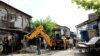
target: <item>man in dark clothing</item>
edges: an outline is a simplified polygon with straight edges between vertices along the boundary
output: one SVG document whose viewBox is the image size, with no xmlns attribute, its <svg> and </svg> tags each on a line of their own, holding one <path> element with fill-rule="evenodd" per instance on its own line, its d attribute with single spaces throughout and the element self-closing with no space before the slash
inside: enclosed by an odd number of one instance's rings
<svg viewBox="0 0 100 56">
<path fill-rule="evenodd" d="M 6 54 L 8 54 L 10 51 L 9 40 L 6 38 L 4 38 L 3 45 L 4 49 L 3 53 Z"/>
<path fill-rule="evenodd" d="M 7 42 L 6 44 L 6 39 L 4 37 L 3 46 L 4 48 L 3 53 L 6 54 L 6 48 Z"/>
<path fill-rule="evenodd" d="M 76 46 L 76 39 L 75 38 L 73 39 L 74 47 Z"/>
</svg>

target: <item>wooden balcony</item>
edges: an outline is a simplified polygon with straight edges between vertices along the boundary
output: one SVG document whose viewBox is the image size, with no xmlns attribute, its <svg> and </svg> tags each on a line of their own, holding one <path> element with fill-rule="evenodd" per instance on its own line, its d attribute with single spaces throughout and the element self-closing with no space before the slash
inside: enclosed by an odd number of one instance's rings
<svg viewBox="0 0 100 56">
<path fill-rule="evenodd" d="M 14 27 L 14 22 L 10 22 L 6 20 L 0 20 L 0 27 L 9 28 L 10 27 Z"/>
</svg>

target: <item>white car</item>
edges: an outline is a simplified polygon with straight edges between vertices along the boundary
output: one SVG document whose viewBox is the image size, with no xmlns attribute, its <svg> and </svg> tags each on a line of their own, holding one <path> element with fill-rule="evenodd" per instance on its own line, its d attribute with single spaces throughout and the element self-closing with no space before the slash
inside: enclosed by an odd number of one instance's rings
<svg viewBox="0 0 100 56">
<path fill-rule="evenodd" d="M 81 43 L 77 45 L 77 48 L 81 50 L 80 51 L 84 50 L 90 52 L 92 51 L 90 50 L 94 50 L 99 51 L 100 49 L 100 37 L 93 37 L 89 42 L 85 43 Z"/>
</svg>

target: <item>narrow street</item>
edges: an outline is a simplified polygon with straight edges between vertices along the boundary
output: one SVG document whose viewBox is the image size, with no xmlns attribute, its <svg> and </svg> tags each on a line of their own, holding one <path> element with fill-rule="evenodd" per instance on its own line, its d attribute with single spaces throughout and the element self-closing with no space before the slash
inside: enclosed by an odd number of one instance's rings
<svg viewBox="0 0 100 56">
<path fill-rule="evenodd" d="M 0 0 L 0 56 L 100 56 L 100 0 Z"/>
<path fill-rule="evenodd" d="M 41 50 L 41 55 L 37 55 L 37 53 L 32 53 L 28 54 L 30 53 L 24 54 L 16 54 L 6 55 L 9 56 L 75 56 L 75 52 L 76 54 L 77 52 L 76 56 L 77 56 L 77 54 L 80 52 L 78 50 L 72 49 L 68 49 L 66 50 L 50 50 L 52 51 L 48 50 Z"/>
<path fill-rule="evenodd" d="M 96 53 L 97 54 L 94 54 L 90 53 L 92 54 L 86 53 L 80 53 L 77 49 L 73 48 L 74 49 L 61 50 L 50 50 L 52 51 L 48 50 L 41 50 L 41 54 L 39 55 L 37 55 L 36 51 L 35 53 L 20 54 L 16 54 L 6 55 L 0 55 L 2 56 L 96 56 L 100 55 L 100 54 Z"/>
<path fill-rule="evenodd" d="M 16 54 L 6 55 L 9 56 L 74 56 L 74 51 L 75 53 L 74 49 L 69 49 L 67 50 L 50 50 L 52 51 L 48 50 L 41 50 L 41 55 L 37 55 L 37 53 L 32 53 L 28 54 L 30 53 L 24 54 Z"/>
</svg>

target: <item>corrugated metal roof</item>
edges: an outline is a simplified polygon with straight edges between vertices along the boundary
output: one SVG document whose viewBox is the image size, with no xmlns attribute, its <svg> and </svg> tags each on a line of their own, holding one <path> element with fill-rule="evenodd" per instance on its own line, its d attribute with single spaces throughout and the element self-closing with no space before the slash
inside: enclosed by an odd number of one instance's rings
<svg viewBox="0 0 100 56">
<path fill-rule="evenodd" d="M 99 18 L 95 19 L 89 19 L 84 22 L 83 22 L 75 27 L 77 27 L 77 28 L 85 25 L 95 21 L 99 20 Z"/>
</svg>

